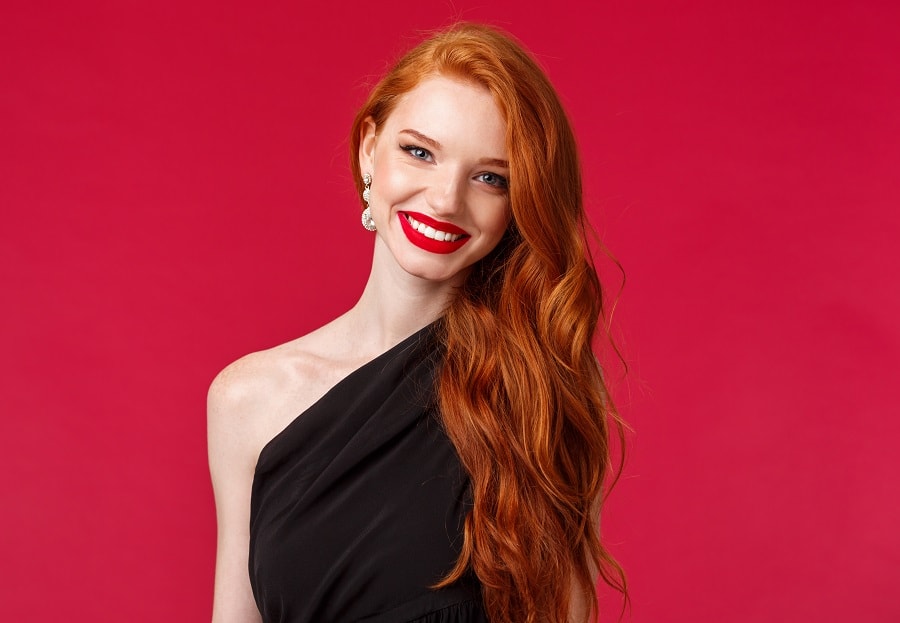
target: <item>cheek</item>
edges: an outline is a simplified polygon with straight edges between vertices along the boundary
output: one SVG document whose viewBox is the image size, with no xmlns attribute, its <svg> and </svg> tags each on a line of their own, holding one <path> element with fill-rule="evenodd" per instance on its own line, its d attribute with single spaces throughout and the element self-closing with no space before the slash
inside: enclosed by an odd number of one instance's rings
<svg viewBox="0 0 900 623">
<path fill-rule="evenodd" d="M 485 230 L 490 233 L 492 237 L 498 241 L 503 236 L 511 221 L 511 213 L 505 200 L 502 206 L 494 206 L 492 218 L 485 223 Z"/>
<path fill-rule="evenodd" d="M 378 195 L 390 203 L 395 203 L 403 200 L 414 192 L 417 187 L 415 172 L 413 168 L 399 164 L 390 158 L 386 158 L 382 161 L 377 163 L 377 175 Z"/>
</svg>

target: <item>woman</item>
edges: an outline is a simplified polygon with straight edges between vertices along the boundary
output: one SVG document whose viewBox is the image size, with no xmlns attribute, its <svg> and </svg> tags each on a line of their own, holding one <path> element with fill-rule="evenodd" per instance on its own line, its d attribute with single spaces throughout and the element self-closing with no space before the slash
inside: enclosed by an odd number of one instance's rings
<svg viewBox="0 0 900 623">
<path fill-rule="evenodd" d="M 601 309 L 601 288 L 587 252 L 578 160 L 572 131 L 552 86 L 533 60 L 512 39 L 488 27 L 462 23 L 423 42 L 405 56 L 375 88 L 357 116 L 351 134 L 351 165 L 364 207 L 362 222 L 376 236 L 371 274 L 359 302 L 342 316 L 304 337 L 233 363 L 214 380 L 209 397 L 210 458 L 219 526 L 214 621 L 458 621 L 527 622 L 586 621 L 596 608 L 595 578 L 623 588 L 621 570 L 598 541 L 597 518 L 609 461 L 609 426 L 622 433 L 590 345 Z"/>
</svg>

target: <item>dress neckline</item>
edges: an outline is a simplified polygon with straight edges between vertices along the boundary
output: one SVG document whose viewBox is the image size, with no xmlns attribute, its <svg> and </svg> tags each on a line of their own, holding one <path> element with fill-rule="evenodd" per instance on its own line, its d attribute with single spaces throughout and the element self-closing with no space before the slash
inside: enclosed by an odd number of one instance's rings
<svg viewBox="0 0 900 623">
<path fill-rule="evenodd" d="M 288 424 L 271 438 L 262 448 L 259 453 L 254 472 L 258 472 L 265 455 L 269 453 L 271 448 L 303 419 L 303 416 L 331 398 L 341 387 L 345 386 L 357 377 L 373 367 L 407 348 L 425 334 L 430 334 L 435 328 L 439 321 L 439 319 L 432 322 L 403 339 L 399 342 L 351 371 L 329 388 L 317 399 L 293 418 Z"/>
</svg>

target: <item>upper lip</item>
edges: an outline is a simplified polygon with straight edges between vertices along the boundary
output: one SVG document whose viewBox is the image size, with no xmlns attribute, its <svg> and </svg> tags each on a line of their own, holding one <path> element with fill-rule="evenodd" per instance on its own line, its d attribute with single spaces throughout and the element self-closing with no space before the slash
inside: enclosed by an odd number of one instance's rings
<svg viewBox="0 0 900 623">
<path fill-rule="evenodd" d="M 418 221 L 435 229 L 436 230 L 453 234 L 464 235 L 468 235 L 468 232 L 457 226 L 447 222 L 439 221 L 424 214 L 408 211 L 403 212 Z"/>
</svg>

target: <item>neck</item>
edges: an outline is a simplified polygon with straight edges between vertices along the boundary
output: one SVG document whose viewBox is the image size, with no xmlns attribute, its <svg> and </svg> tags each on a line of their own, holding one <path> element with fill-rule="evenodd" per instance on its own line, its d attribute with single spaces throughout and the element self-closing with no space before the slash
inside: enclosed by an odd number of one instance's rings
<svg viewBox="0 0 900 623">
<path fill-rule="evenodd" d="M 461 277 L 440 283 L 411 275 L 400 267 L 380 241 L 376 241 L 371 272 L 361 297 L 344 317 L 352 328 L 353 335 L 364 336 L 366 344 L 375 351 L 383 351 L 436 320 L 441 316 L 452 300 L 457 286 L 461 281 Z"/>
</svg>

